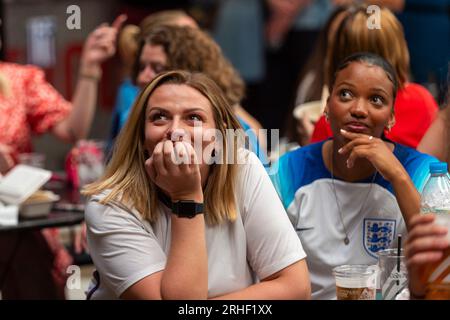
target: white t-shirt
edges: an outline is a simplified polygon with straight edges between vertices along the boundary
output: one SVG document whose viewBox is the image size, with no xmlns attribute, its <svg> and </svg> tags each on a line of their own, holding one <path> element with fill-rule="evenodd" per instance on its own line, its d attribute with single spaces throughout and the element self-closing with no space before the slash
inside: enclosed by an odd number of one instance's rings
<svg viewBox="0 0 450 320">
<path fill-rule="evenodd" d="M 406 235 L 406 227 L 391 184 L 378 173 L 375 177 L 356 182 L 346 182 L 333 177 L 325 166 L 322 154 L 323 141 L 295 150 L 284 155 L 276 165 L 277 171 L 272 175 L 272 179 L 308 256 L 307 263 L 311 279 L 312 299 L 336 299 L 335 279 L 331 270 L 336 266 L 348 264 L 362 264 L 373 265 L 377 263 L 377 252 L 395 246 L 398 234 Z M 395 143 L 394 154 L 407 171 L 417 189 L 421 190 L 428 175 L 429 163 L 436 161 L 433 157 L 420 153 L 413 149 Z M 347 245 L 343 244 L 346 232 L 350 241 Z"/>
<path fill-rule="evenodd" d="M 208 261 L 208 297 L 213 297 L 233 292 L 247 287 L 261 279 L 265 278 L 306 257 L 299 239 L 287 216 L 282 204 L 264 168 L 253 153 L 246 151 L 249 155 L 247 163 L 239 166 L 238 181 L 236 191 L 238 215 L 235 222 L 206 227 L 206 238 Z M 142 218 L 136 210 L 128 210 L 119 204 L 101 205 L 97 200 L 102 196 L 92 197 L 86 209 L 87 238 L 91 256 L 99 275 L 99 281 L 93 280 L 88 297 L 95 299 L 116 299 L 130 286 L 147 276 L 164 269 L 170 246 L 171 234 L 171 210 L 160 203 L 161 215 L 157 222 L 152 224 Z"/>
</svg>

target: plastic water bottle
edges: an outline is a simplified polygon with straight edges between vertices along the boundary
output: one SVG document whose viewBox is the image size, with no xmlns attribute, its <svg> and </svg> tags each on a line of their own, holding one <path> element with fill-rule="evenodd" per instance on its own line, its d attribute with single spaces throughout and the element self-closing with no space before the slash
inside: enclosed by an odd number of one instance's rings
<svg viewBox="0 0 450 320">
<path fill-rule="evenodd" d="M 448 173 L 447 163 L 441 162 L 430 163 L 430 177 L 425 185 L 421 195 L 421 214 L 435 214 L 436 218 L 435 223 L 445 226 L 450 229 L 450 177 Z M 450 276 L 449 272 L 450 266 L 450 249 L 447 249 L 442 260 L 434 263 L 426 268 L 425 276 L 427 277 L 428 281 L 425 299 L 450 299 Z M 446 234 L 450 239 L 450 233 Z"/>
</svg>

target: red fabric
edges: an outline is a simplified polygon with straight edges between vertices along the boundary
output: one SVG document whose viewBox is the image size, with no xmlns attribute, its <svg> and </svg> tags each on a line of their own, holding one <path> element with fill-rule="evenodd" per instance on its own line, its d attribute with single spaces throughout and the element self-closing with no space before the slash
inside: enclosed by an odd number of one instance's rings
<svg viewBox="0 0 450 320">
<path fill-rule="evenodd" d="M 41 134 L 48 131 L 58 122 L 65 118 L 70 112 L 72 108 L 72 104 L 64 99 L 45 79 L 44 71 L 34 66 L 25 66 L 9 63 L 0 62 L 0 74 L 7 79 L 11 94 L 7 96 L 0 94 L 0 143 L 15 147 L 15 154 L 31 151 L 31 137 L 35 134 Z"/>
<path fill-rule="evenodd" d="M 396 123 L 393 127 L 390 132 L 386 132 L 386 137 L 392 141 L 414 148 L 416 148 L 437 114 L 438 110 L 438 106 L 431 94 L 422 86 L 414 83 L 409 83 L 404 88 L 399 90 L 397 96 L 394 108 Z M 323 115 L 316 124 L 311 141 L 312 143 L 321 141 L 333 136 L 330 126 L 329 126 Z"/>
<path fill-rule="evenodd" d="M 333 133 L 329 124 L 328 122 L 327 124 L 326 118 L 322 115 L 317 122 L 314 129 L 311 140 L 311 143 L 314 143 L 328 139 L 328 138 L 333 136 Z"/>
</svg>

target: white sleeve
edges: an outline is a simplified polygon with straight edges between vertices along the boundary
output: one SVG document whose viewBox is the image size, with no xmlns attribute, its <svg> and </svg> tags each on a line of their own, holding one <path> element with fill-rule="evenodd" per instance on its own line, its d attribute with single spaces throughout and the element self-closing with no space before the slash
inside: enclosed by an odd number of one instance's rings
<svg viewBox="0 0 450 320">
<path fill-rule="evenodd" d="M 240 184 L 237 188 L 240 204 L 242 217 L 247 238 L 247 252 L 248 260 L 252 268 L 261 280 L 306 257 L 299 238 L 289 220 L 285 210 L 269 177 L 263 166 L 253 153 L 249 153 L 249 163 L 242 166 Z"/>
<path fill-rule="evenodd" d="M 153 232 L 146 229 L 141 221 L 131 213 L 113 205 L 103 205 L 91 200 L 87 205 L 85 215 L 87 230 L 87 239 L 91 257 L 100 276 L 100 281 L 114 292 L 118 299 L 125 290 L 138 281 L 147 276 L 164 269 L 166 262 L 166 257 Z"/>
</svg>

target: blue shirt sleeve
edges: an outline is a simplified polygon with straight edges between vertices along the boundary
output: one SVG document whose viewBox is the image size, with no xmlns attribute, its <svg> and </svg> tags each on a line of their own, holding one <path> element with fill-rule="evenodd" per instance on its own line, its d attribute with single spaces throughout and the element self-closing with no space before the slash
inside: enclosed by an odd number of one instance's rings
<svg viewBox="0 0 450 320">
<path fill-rule="evenodd" d="M 288 153 L 280 158 L 277 162 L 272 165 L 269 171 L 269 175 L 282 202 L 286 210 L 294 199 L 295 193 L 293 173 L 290 169 L 290 154 Z"/>
</svg>

